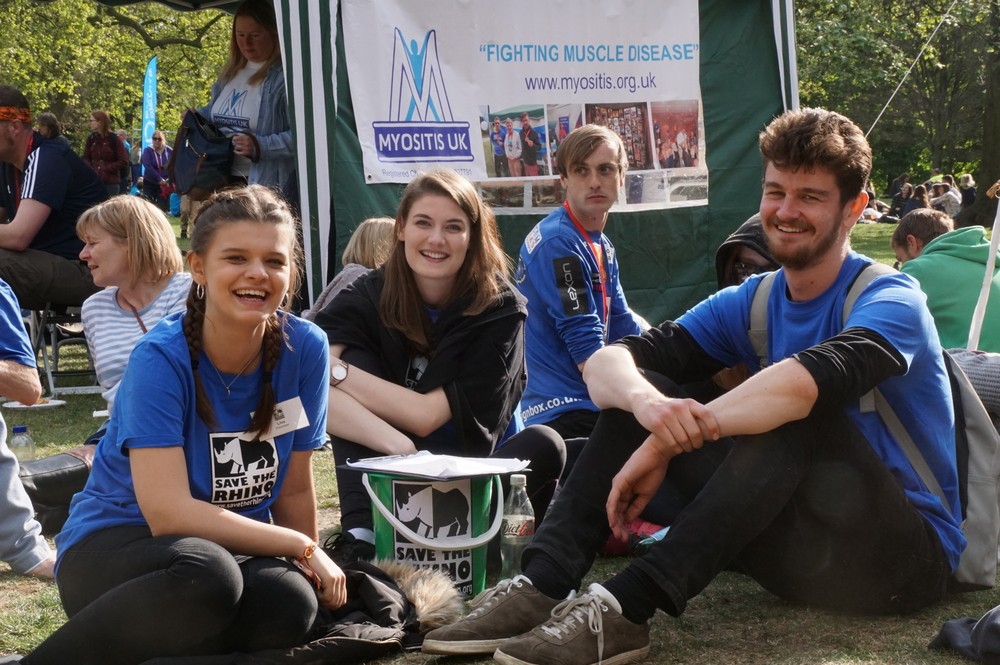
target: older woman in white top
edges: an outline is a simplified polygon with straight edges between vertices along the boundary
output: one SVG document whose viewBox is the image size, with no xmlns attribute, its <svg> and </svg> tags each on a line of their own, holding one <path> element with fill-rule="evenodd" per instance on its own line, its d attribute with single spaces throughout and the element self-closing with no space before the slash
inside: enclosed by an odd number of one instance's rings
<svg viewBox="0 0 1000 665">
<path fill-rule="evenodd" d="M 83 304 L 82 317 L 85 333 L 105 399 L 111 410 L 118 385 L 133 347 L 143 334 L 168 314 L 185 309 L 185 302 L 191 283 L 191 276 L 183 271 L 182 256 L 177 246 L 173 230 L 163 212 L 141 197 L 115 197 L 86 211 L 77 222 L 77 234 L 86 243 L 79 257 L 90 268 L 95 284 L 105 288 L 87 299 Z"/>
</svg>

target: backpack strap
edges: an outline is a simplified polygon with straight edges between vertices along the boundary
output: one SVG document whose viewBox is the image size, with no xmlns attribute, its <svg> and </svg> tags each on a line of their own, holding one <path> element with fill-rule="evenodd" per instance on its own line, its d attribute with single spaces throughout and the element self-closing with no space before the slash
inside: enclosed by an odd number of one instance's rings
<svg viewBox="0 0 1000 665">
<path fill-rule="evenodd" d="M 862 413 L 877 412 L 886 425 L 893 437 L 900 445 L 917 474 L 929 489 L 941 499 L 943 505 L 948 509 L 948 504 L 938 482 L 926 461 L 900 420 L 881 392 L 876 388 L 860 397 L 860 409 Z M 768 365 L 767 304 L 776 273 L 772 272 L 763 277 L 751 303 L 749 338 L 760 361 L 761 370 Z M 842 325 L 846 322 L 852 309 L 861 294 L 877 277 L 895 272 L 892 268 L 880 263 L 872 263 L 860 271 L 849 288 L 842 310 Z"/>
<path fill-rule="evenodd" d="M 763 369 L 769 365 L 767 321 L 767 308 L 768 300 L 777 272 L 771 272 L 764 275 L 759 284 L 751 302 L 750 317 L 750 325 L 747 333 L 759 362 L 759 369 Z"/>
<path fill-rule="evenodd" d="M 750 324 L 747 334 L 753 348 L 759 360 L 760 369 L 767 367 L 770 363 L 768 346 L 767 313 L 768 300 L 777 272 L 772 272 L 764 275 L 752 299 L 750 313 Z M 880 263 L 873 262 L 862 269 L 853 280 L 846 296 L 842 311 L 842 325 L 847 319 L 854 305 L 861 294 L 873 280 L 880 276 L 896 272 L 893 268 Z M 874 402 L 871 402 L 871 408 L 861 410 L 866 411 L 874 410 Z"/>
<path fill-rule="evenodd" d="M 870 393 L 874 395 L 875 409 L 893 437 L 899 444 L 914 470 L 930 491 L 939 498 L 944 508 L 950 513 L 951 509 L 942 489 L 926 461 L 897 415 L 880 390 L 876 388 Z"/>
<path fill-rule="evenodd" d="M 898 416 L 877 386 L 860 398 L 860 409 L 862 413 L 877 412 L 891 434 L 900 446 L 914 470 L 928 489 L 939 498 L 944 508 L 950 512 L 950 507 L 943 491 L 928 464 Z M 873 263 L 866 267 L 858 276 L 848 293 L 843 310 L 843 319 L 845 323 L 854 304 L 861 293 L 876 277 L 894 272 L 894 269 L 879 263 Z"/>
<path fill-rule="evenodd" d="M 873 280 L 880 276 L 897 272 L 893 268 L 874 261 L 859 272 L 848 291 L 842 310 L 841 328 L 843 328 L 854 305 L 862 293 Z M 877 388 L 861 396 L 860 401 L 860 412 L 867 413 L 878 410 L 876 396 Z M 886 401 L 885 406 L 889 406 Z"/>
</svg>

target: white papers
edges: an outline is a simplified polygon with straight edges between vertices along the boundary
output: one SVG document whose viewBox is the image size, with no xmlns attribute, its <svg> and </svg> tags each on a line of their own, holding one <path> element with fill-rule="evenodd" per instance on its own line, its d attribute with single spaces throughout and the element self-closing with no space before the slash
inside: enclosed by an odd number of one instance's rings
<svg viewBox="0 0 1000 665">
<path fill-rule="evenodd" d="M 377 457 L 347 462 L 347 466 L 357 470 L 434 479 L 448 479 L 497 474 L 506 474 L 525 470 L 530 463 L 514 458 L 472 458 L 435 454 L 425 451 L 420 451 L 414 454 L 406 455 Z"/>
</svg>

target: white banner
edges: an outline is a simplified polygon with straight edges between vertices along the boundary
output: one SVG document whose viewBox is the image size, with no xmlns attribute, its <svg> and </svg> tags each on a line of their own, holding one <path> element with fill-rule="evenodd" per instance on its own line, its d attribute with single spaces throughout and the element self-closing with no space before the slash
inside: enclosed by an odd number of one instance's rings
<svg viewBox="0 0 1000 665">
<path fill-rule="evenodd" d="M 629 156 L 629 173 L 616 210 L 630 210 L 708 204 L 707 171 L 699 76 L 698 0 L 624 0 L 613 3 L 513 0 L 497 5 L 451 0 L 408 2 L 342 0 L 346 60 L 367 182 L 408 182 L 417 172 L 437 167 L 452 168 L 479 184 L 485 199 L 502 212 L 536 212 L 562 201 L 554 158 L 560 142 L 574 128 L 589 122 L 608 126 L 621 135 Z"/>
</svg>

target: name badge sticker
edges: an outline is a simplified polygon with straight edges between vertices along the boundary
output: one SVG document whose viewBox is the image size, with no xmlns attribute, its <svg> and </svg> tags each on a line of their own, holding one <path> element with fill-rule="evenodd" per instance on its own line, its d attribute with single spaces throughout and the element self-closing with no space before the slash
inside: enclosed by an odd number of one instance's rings
<svg viewBox="0 0 1000 665">
<path fill-rule="evenodd" d="M 275 406 L 271 423 L 269 428 L 261 434 L 260 439 L 277 437 L 307 427 L 310 423 L 300 398 L 297 396 L 281 402 Z"/>
</svg>

